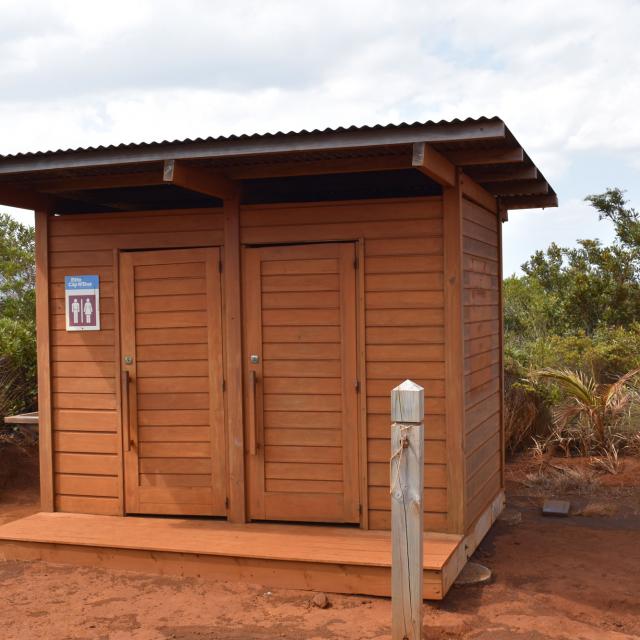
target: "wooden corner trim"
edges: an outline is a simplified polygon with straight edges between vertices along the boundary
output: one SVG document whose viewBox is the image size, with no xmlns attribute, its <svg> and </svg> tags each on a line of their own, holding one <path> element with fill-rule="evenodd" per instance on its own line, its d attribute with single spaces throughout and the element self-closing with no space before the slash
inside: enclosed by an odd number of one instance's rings
<svg viewBox="0 0 640 640">
<path fill-rule="evenodd" d="M 48 259 L 48 214 L 46 210 L 36 210 L 35 215 L 36 300 L 37 371 L 38 391 L 40 483 L 41 507 L 42 511 L 54 511 L 53 453 L 52 434 L 50 343 L 49 288 Z"/>
<path fill-rule="evenodd" d="M 467 558 L 471 557 L 490 529 L 502 512 L 505 507 L 506 500 L 505 495 L 505 490 L 501 488 L 484 510 L 468 528 L 465 533 L 464 544 Z"/>
<path fill-rule="evenodd" d="M 449 533 L 463 534 L 466 508 L 466 487 L 464 457 L 464 367 L 463 304 L 463 258 L 462 235 L 462 188 L 459 182 L 456 187 L 443 189 L 444 279 L 445 344 L 446 429 L 447 481 L 447 529 Z"/>
</svg>

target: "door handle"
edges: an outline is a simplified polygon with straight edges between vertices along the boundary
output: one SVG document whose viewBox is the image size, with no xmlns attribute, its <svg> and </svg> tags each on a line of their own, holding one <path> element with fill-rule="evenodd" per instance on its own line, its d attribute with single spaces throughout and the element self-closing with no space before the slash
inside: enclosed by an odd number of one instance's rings
<svg viewBox="0 0 640 640">
<path fill-rule="evenodd" d="M 121 382 L 122 386 L 121 390 L 123 407 L 123 427 L 126 438 L 126 451 L 131 451 L 130 416 L 129 393 L 130 374 L 128 370 L 122 371 Z"/>
<path fill-rule="evenodd" d="M 257 441 L 257 421 L 256 398 L 257 375 L 255 371 L 251 369 L 250 374 L 249 410 L 249 449 L 250 455 L 255 456 L 258 448 Z"/>
</svg>

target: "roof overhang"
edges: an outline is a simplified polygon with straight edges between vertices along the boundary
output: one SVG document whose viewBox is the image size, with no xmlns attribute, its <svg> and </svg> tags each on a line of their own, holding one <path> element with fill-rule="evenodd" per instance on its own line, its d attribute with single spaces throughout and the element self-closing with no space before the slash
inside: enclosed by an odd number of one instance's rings
<svg viewBox="0 0 640 640">
<path fill-rule="evenodd" d="M 91 192 L 102 189 L 137 187 L 172 184 L 216 197 L 227 197 L 235 182 L 265 178 L 410 169 L 419 171 L 444 186 L 449 186 L 455 179 L 456 171 L 461 170 L 497 200 L 502 209 L 549 207 L 557 206 L 556 194 L 501 119 L 497 118 L 474 119 L 380 126 L 357 127 L 245 136 L 237 136 L 42 152 L 0 156 L 0 203 L 31 208 L 50 207 L 54 202 L 91 200 Z"/>
</svg>

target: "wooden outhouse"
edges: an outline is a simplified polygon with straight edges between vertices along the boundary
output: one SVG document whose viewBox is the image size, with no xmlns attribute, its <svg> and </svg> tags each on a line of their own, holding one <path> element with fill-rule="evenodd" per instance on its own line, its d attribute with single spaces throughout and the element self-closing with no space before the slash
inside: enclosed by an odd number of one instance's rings
<svg viewBox="0 0 640 640">
<path fill-rule="evenodd" d="M 0 555 L 249 580 L 275 585 L 383 595 L 389 593 L 389 526 L 390 390 L 408 377 L 425 388 L 425 596 L 441 599 L 503 507 L 501 228 L 509 209 L 557 206 L 557 196 L 503 122 L 497 118 L 475 119 L 122 145 L 0 157 L 0 203 L 36 210 L 37 322 L 42 513 L 0 527 Z"/>
</svg>

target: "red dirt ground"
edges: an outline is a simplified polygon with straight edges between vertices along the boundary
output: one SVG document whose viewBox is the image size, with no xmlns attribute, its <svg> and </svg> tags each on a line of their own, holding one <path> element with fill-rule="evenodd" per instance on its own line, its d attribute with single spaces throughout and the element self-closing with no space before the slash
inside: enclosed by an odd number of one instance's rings
<svg viewBox="0 0 640 640">
<path fill-rule="evenodd" d="M 623 505 L 614 517 L 574 517 L 550 520 L 539 515 L 540 494 L 522 484 L 531 468 L 528 460 L 509 466 L 510 505 L 522 512 L 522 522 L 512 526 L 499 521 L 476 554 L 476 559 L 491 568 L 495 577 L 489 585 L 452 589 L 444 602 L 425 606 L 425 635 L 427 639 L 531 640 L 550 639 L 595 640 L 640 638 L 640 518 L 631 507 L 638 498 L 637 486 L 626 492 L 597 488 L 598 499 Z M 378 639 L 389 638 L 390 604 L 386 599 L 329 595 L 330 607 L 322 610 L 311 605 L 312 593 L 194 579 L 183 579 L 28 562 L 0 562 L 0 639 L 7 640 L 42 638 L 53 640 L 167 640 L 261 640 L 280 638 L 289 640 Z M 23 489 L 0 492 L 0 523 L 35 511 L 35 490 Z M 640 461 L 628 467 L 630 476 L 640 467 Z"/>
</svg>

